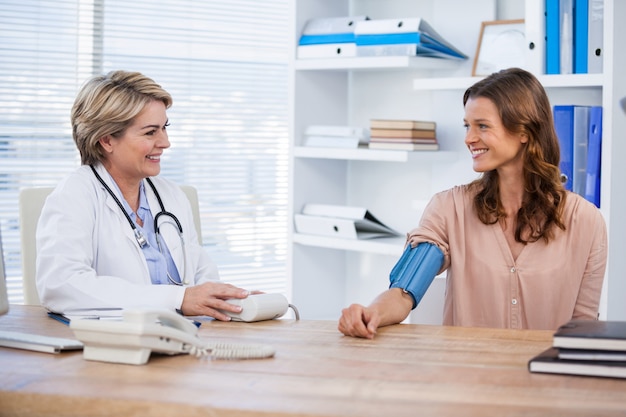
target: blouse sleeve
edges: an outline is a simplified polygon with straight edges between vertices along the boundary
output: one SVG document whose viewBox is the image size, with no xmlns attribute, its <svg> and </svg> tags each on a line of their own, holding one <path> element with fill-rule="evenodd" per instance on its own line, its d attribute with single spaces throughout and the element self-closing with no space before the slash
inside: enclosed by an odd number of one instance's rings
<svg viewBox="0 0 626 417">
<path fill-rule="evenodd" d="M 588 319 L 597 320 L 597 316 L 606 266 L 608 246 L 606 224 L 599 210 L 591 206 L 590 220 L 594 225 L 593 230 L 596 232 L 591 236 L 592 242 L 591 249 L 588 257 L 583 277 L 577 299 L 573 315 L 573 319 Z M 584 239 L 589 237 L 582 236 L 579 238 Z"/>
</svg>

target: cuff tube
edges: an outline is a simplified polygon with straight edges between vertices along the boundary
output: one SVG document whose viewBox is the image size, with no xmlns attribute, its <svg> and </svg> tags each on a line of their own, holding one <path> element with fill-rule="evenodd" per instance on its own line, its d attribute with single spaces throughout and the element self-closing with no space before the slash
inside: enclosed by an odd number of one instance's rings
<svg viewBox="0 0 626 417">
<path fill-rule="evenodd" d="M 430 243 L 421 243 L 413 249 L 409 243 L 404 252 L 390 273 L 390 288 L 400 288 L 407 293 L 413 298 L 413 309 L 418 305 L 443 264 L 444 258 L 443 252 L 435 245 Z"/>
</svg>

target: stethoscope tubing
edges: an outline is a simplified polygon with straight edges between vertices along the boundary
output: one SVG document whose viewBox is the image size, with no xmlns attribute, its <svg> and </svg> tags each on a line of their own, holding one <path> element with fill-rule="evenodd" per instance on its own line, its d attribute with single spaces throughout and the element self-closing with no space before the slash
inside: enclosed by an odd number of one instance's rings
<svg viewBox="0 0 626 417">
<path fill-rule="evenodd" d="M 167 211 L 157 190 L 150 178 L 145 178 L 156 197 L 160 207 L 160 212 L 155 215 L 153 223 L 159 252 L 163 253 L 161 245 L 159 219 L 161 216 L 170 218 L 175 224 L 181 241 L 181 245 L 183 252 L 183 273 L 181 276 L 182 283 L 178 282 L 171 278 L 169 272 L 167 272 L 168 279 L 172 284 L 179 285 L 187 285 L 189 281 L 185 278 L 186 266 L 186 254 L 185 243 L 183 237 L 183 228 L 178 218 L 172 213 Z M 98 180 L 108 193 L 114 200 L 127 220 L 132 229 L 139 247 L 142 248 L 148 243 L 144 235 L 139 231 L 129 215 L 124 208 L 120 200 L 115 195 L 111 189 L 97 172 L 93 165 L 89 165 L 92 171 Z"/>
</svg>

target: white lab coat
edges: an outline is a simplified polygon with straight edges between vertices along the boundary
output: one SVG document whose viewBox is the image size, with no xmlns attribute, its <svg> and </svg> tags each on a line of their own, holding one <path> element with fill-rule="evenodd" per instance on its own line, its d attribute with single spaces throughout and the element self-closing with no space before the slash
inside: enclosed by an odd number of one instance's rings
<svg viewBox="0 0 626 417">
<path fill-rule="evenodd" d="M 64 179 L 46 199 L 37 227 L 37 287 L 42 304 L 51 311 L 69 313 L 83 309 L 132 308 L 156 308 L 177 309 L 181 307 L 186 287 L 173 285 L 152 285 L 146 260 L 136 240 L 132 229 L 120 208 L 99 182 L 89 167 L 84 165 Z M 187 261 L 184 266 L 181 241 L 174 227 L 161 227 L 161 234 L 180 273 L 184 270 L 185 277 L 191 285 L 220 279 L 217 268 L 205 250 L 199 245 L 189 202 L 182 190 L 175 184 L 163 178 L 155 176 L 152 180 L 160 195 L 166 210 L 176 215 L 182 226 Z M 151 187 L 145 182 L 146 195 L 153 217 L 161 210 Z M 96 170 L 113 191 L 117 191 L 103 165 L 97 165 Z"/>
</svg>

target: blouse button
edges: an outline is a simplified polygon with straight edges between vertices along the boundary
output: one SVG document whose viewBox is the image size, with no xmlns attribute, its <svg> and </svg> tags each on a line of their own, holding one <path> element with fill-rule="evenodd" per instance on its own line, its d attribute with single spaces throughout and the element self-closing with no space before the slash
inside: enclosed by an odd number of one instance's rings
<svg viewBox="0 0 626 417">
<path fill-rule="evenodd" d="M 516 271 L 515 267 L 512 267 L 510 271 L 512 273 L 514 273 Z"/>
<path fill-rule="evenodd" d="M 516 305 L 517 304 L 517 300 L 516 299 L 512 299 L 512 301 L 511 301 L 513 305 Z"/>
</svg>

